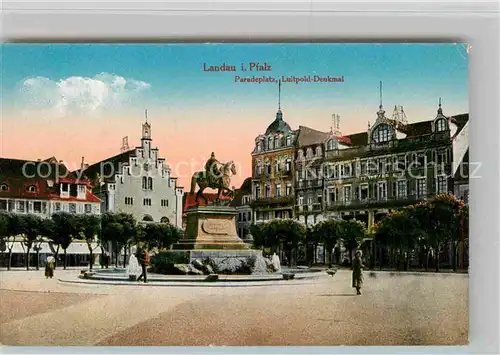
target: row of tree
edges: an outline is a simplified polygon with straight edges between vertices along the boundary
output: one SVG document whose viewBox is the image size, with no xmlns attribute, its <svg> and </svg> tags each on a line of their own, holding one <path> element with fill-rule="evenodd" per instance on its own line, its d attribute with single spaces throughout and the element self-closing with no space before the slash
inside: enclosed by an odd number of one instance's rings
<svg viewBox="0 0 500 355">
<path fill-rule="evenodd" d="M 335 250 L 337 262 L 341 262 L 340 253 L 340 243 L 347 250 L 351 262 L 355 250 L 366 246 L 362 241 L 371 239 L 371 249 L 366 257 L 371 260 L 371 266 L 374 267 L 377 260 L 377 249 L 380 253 L 378 262 L 381 268 L 383 261 L 383 250 L 387 251 L 389 255 L 389 266 L 398 268 L 403 264 L 405 269 L 410 268 L 410 260 L 414 254 L 423 255 L 423 262 L 419 260 L 419 265 L 428 269 L 429 257 L 433 256 L 436 271 L 439 271 L 439 256 L 447 247 L 451 248 L 453 254 L 451 258 L 453 269 L 457 270 L 459 258 L 463 262 L 468 246 L 469 211 L 467 205 L 450 194 L 440 194 L 431 200 L 411 205 L 388 214 L 368 231 L 362 222 L 354 220 L 326 220 L 308 227 L 295 220 L 283 220 L 279 219 L 252 225 L 250 231 L 254 240 L 254 246 L 275 249 L 283 249 L 288 259 L 292 260 L 293 253 L 299 246 L 303 246 L 315 253 L 318 245 L 322 244 L 329 257 L 330 268 L 333 260 L 332 254 Z M 307 258 L 311 260 L 316 260 L 315 254 Z"/>
<path fill-rule="evenodd" d="M 250 232 L 253 237 L 255 247 L 260 248 L 283 249 L 288 259 L 293 263 L 295 262 L 294 253 L 300 245 L 304 245 L 315 252 L 319 244 L 324 245 L 329 255 L 330 268 L 333 261 L 332 254 L 335 247 L 341 242 L 349 252 L 352 259 L 352 252 L 360 246 L 366 234 L 365 226 L 362 222 L 354 220 L 325 220 L 318 223 L 311 227 L 307 227 L 298 221 L 287 219 L 282 220 L 278 219 L 266 222 L 255 224 L 250 227 Z"/>
<path fill-rule="evenodd" d="M 455 271 L 459 265 L 464 266 L 464 255 L 468 249 L 469 211 L 468 205 L 449 194 L 440 194 L 433 199 L 403 208 L 388 215 L 376 224 L 372 233 L 377 244 L 387 246 L 391 266 L 396 265 L 398 269 L 403 264 L 405 269 L 409 268 L 411 256 L 417 254 L 419 258 L 419 266 L 429 268 L 429 258 L 433 256 L 435 271 L 439 272 L 440 262 L 440 254 L 447 249 L 451 249 L 451 266 Z"/>
<path fill-rule="evenodd" d="M 34 250 L 36 254 L 36 268 L 39 268 L 39 254 L 42 248 L 42 243 L 47 242 L 56 259 L 61 249 L 64 253 L 64 269 L 67 265 L 67 249 L 74 240 L 82 240 L 86 242 L 89 250 L 90 260 L 90 268 L 92 268 L 93 260 L 96 249 L 100 248 L 103 254 L 109 242 L 113 245 L 116 257 L 116 264 L 118 264 L 118 256 L 123 248 L 125 250 L 124 261 L 124 267 L 127 259 L 126 253 L 129 246 L 135 244 L 145 244 L 149 249 L 156 248 L 160 249 L 168 248 L 182 237 L 182 230 L 168 223 L 162 224 L 151 223 L 147 224 L 138 224 L 131 214 L 121 213 L 106 213 L 102 215 L 76 215 L 62 212 L 54 214 L 51 218 L 41 218 L 35 215 L 26 215 L 1 212 L 0 217 L 0 251 L 8 253 L 8 267 L 10 271 L 13 249 L 16 242 L 20 242 L 26 254 L 26 267 L 29 271 L 29 255 Z"/>
</svg>

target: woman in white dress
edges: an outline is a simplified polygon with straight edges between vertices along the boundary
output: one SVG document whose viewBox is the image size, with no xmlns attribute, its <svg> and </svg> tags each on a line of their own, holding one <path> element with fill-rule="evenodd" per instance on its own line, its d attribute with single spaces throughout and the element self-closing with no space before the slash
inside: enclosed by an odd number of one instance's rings
<svg viewBox="0 0 500 355">
<path fill-rule="evenodd" d="M 45 273 L 46 279 L 51 278 L 52 278 L 54 274 L 55 264 L 55 259 L 53 255 L 52 254 L 48 254 L 50 255 L 47 257 L 45 268 Z"/>
<path fill-rule="evenodd" d="M 140 266 L 137 258 L 135 255 L 135 250 L 132 250 L 127 268 L 127 277 L 134 276 L 137 278 L 141 273 L 142 271 L 141 266 Z"/>
</svg>

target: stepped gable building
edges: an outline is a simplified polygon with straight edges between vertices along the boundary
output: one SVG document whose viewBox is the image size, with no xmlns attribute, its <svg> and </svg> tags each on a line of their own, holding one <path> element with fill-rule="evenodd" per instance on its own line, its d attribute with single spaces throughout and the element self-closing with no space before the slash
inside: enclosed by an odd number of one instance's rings
<svg viewBox="0 0 500 355">
<path fill-rule="evenodd" d="M 264 134 L 260 134 L 255 140 L 255 147 L 252 153 L 252 191 L 253 199 L 251 206 L 254 212 L 253 220 L 259 222 L 276 218 L 294 218 L 294 201 L 295 199 L 293 185 L 293 160 L 295 155 L 298 132 L 293 130 L 283 119 L 283 114 L 279 105 L 275 120 L 269 125 Z"/>
<path fill-rule="evenodd" d="M 77 214 L 99 214 L 101 201 L 97 196 L 92 193 L 92 186 L 89 180 L 79 179 L 77 175 L 70 172 L 62 162 L 52 158 L 37 161 L 14 159 L 0 158 L 0 211 L 24 214 L 34 214 L 44 218 L 50 218 L 55 212 L 65 212 Z"/>
<path fill-rule="evenodd" d="M 138 221 L 162 223 L 170 223 L 180 228 L 182 224 L 182 205 L 183 187 L 177 186 L 177 178 L 172 176 L 170 167 L 166 165 L 165 158 L 160 158 L 158 148 L 152 148 L 151 124 L 146 120 L 142 127 L 141 145 L 117 155 L 103 160 L 90 166 L 82 166 L 83 174 L 97 183 L 94 191 L 103 201 L 103 212 L 123 212 L 132 214 Z"/>
<path fill-rule="evenodd" d="M 235 207 L 238 213 L 236 221 L 236 227 L 239 237 L 243 240 L 249 243 L 251 242 L 250 227 L 253 222 L 253 215 L 251 206 L 250 206 L 252 198 L 252 178 L 250 177 L 245 179 L 240 188 L 235 191 L 235 198 L 231 201 L 230 206 Z"/>
<path fill-rule="evenodd" d="M 456 170 L 453 159 L 461 161 L 465 152 L 460 156 L 453 156 L 459 135 L 468 122 L 468 113 L 452 117 L 444 116 L 440 102 L 436 117 L 430 120 L 408 124 L 404 116 L 395 113 L 391 119 L 387 118 L 381 102 L 375 123 L 364 132 L 349 135 L 341 143 L 338 139 L 326 147 L 324 176 L 325 192 L 325 213 L 336 218 L 362 220 L 369 228 L 391 210 L 425 200 L 440 193 L 453 193 L 454 178 Z"/>
</svg>

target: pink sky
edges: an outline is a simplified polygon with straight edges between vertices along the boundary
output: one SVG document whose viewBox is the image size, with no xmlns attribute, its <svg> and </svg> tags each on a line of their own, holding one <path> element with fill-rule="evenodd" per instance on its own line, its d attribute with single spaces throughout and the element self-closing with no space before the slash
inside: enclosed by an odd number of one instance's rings
<svg viewBox="0 0 500 355">
<path fill-rule="evenodd" d="M 251 154 L 256 136 L 264 131 L 274 118 L 276 109 L 270 108 L 268 112 L 258 112 L 252 109 L 235 113 L 234 109 L 216 108 L 204 108 L 203 110 L 190 109 L 177 112 L 156 109 L 150 110 L 149 121 L 152 126 L 153 145 L 159 148 L 161 157 L 166 158 L 181 186 L 188 190 L 191 176 L 194 171 L 200 170 L 212 151 L 221 162 L 234 160 L 239 168 L 238 174 L 232 178 L 232 185 L 238 188 L 246 177 L 251 176 Z M 87 163 L 91 164 L 119 153 L 123 136 L 128 136 L 130 147 L 140 146 L 141 126 L 145 119 L 138 113 L 134 118 L 129 114 L 125 116 L 68 117 L 41 119 L 37 115 L 23 114 L 4 116 L 3 123 L 3 135 L 0 147 L 0 155 L 4 157 L 24 159 L 43 159 L 53 156 L 65 162 L 70 169 L 79 169 L 82 155 Z M 284 109 L 284 119 L 296 130 L 300 124 L 319 130 L 328 131 L 331 120 L 331 112 L 311 107 L 299 110 Z M 341 130 L 344 135 L 366 130 L 368 121 L 375 122 L 377 107 L 368 110 L 365 106 L 357 109 L 337 107 L 341 118 Z M 414 108 L 408 105 L 405 110 L 410 122 L 431 119 L 435 116 L 437 107 Z M 450 108 L 445 106 L 444 113 L 450 115 L 461 113 Z M 392 106 L 386 109 L 388 118 L 392 113 Z"/>
</svg>

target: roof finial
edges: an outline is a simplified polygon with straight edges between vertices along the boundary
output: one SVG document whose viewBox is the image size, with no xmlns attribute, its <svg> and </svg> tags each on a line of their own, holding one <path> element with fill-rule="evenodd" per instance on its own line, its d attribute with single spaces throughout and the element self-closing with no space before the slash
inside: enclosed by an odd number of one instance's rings
<svg viewBox="0 0 500 355">
<path fill-rule="evenodd" d="M 441 97 L 439 97 L 439 103 L 438 110 L 438 114 L 442 114 L 443 110 L 442 112 L 442 106 Z"/>
<path fill-rule="evenodd" d="M 381 102 L 383 102 L 382 93 L 382 81 L 380 81 L 379 86 L 379 90 L 380 102 L 380 106 L 378 107 L 382 108 L 383 103 Z"/>
<path fill-rule="evenodd" d="M 146 108 L 145 113 L 145 119 L 147 123 L 148 118 L 147 111 L 148 111 Z"/>
<path fill-rule="evenodd" d="M 282 109 L 281 108 L 280 104 L 281 90 L 281 80 L 279 80 L 279 89 L 278 104 L 278 110 Z"/>
<path fill-rule="evenodd" d="M 383 109 L 383 104 L 382 87 L 382 81 L 380 81 L 379 88 L 380 101 L 379 110 L 377 114 L 380 119 L 382 119 L 384 117 L 385 111 Z"/>
</svg>

